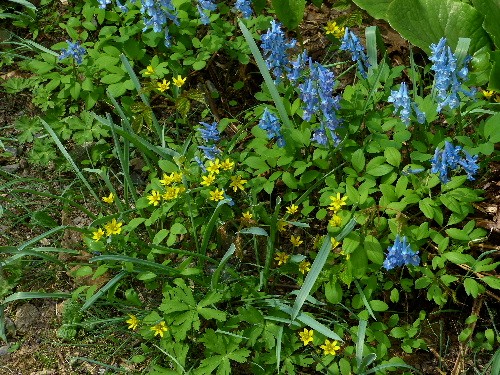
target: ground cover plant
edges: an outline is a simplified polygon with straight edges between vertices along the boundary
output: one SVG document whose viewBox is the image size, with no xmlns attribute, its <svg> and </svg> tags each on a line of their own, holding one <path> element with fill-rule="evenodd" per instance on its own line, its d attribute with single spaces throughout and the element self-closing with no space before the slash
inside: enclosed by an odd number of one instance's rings
<svg viewBox="0 0 500 375">
<path fill-rule="evenodd" d="M 500 370 L 498 319 L 498 246 L 482 246 L 498 236 L 479 225 L 476 208 L 486 198 L 483 188 L 493 161 L 497 163 L 500 126 L 499 97 L 489 76 L 495 68 L 489 58 L 476 65 L 478 41 L 469 35 L 432 35 L 422 51 L 410 49 L 406 65 L 392 63 L 378 27 L 361 28 L 348 16 L 321 25 L 329 46 L 321 55 L 308 50 L 299 26 L 308 10 L 322 3 L 241 1 L 226 2 L 171 0 L 126 2 L 104 0 L 73 3 L 60 17 L 57 39 L 45 44 L 11 36 L 3 60 L 31 73 L 4 81 L 5 92 L 15 94 L 30 88 L 39 117 L 21 116 L 14 122 L 15 136 L 0 140 L 31 146 L 29 161 L 74 178 L 60 195 L 34 187 L 33 182 L 3 170 L 1 214 L 6 220 L 1 268 L 0 337 L 8 342 L 8 310 L 25 300 L 66 299 L 56 337 L 69 343 L 103 329 L 117 330 L 130 346 L 118 361 L 107 358 L 76 358 L 99 365 L 109 373 L 190 374 L 301 374 L 416 374 L 437 372 L 495 374 Z M 7 232 L 27 220 L 32 210 L 23 202 L 27 199 L 52 199 L 64 212 L 83 218 L 79 224 L 57 219 L 50 207 L 36 211 L 29 223 L 39 231 L 25 241 L 12 241 Z M 71 289 L 23 288 L 23 276 L 40 263 L 64 271 L 76 281 Z M 452 336 L 445 325 L 450 316 L 457 322 L 454 362 L 445 362 Z M 431 352 L 439 361 L 427 368 L 418 357 Z M 214 87 L 213 75 L 222 76 L 228 87 Z M 29 27 L 28 14 L 17 17 L 18 27 Z M 48 14 L 55 5 L 49 0 L 41 2 Z M 349 1 L 334 5 L 350 9 Z M 484 16 L 486 34 L 492 30 Z M 71 232 L 78 240 L 68 241 Z"/>
</svg>

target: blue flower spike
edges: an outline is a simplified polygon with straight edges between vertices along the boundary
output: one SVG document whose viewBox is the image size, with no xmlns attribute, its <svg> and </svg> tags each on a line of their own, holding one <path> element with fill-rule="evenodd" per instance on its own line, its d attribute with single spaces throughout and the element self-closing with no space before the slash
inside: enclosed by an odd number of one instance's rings
<svg viewBox="0 0 500 375">
<path fill-rule="evenodd" d="M 403 82 L 400 87 L 400 89 L 395 91 L 391 91 L 391 94 L 388 99 L 388 102 L 393 103 L 395 108 L 393 113 L 396 114 L 399 112 L 400 117 L 403 123 L 408 127 L 410 123 L 410 116 L 413 110 L 417 118 L 417 121 L 422 125 L 425 121 L 425 114 L 419 108 L 417 104 L 412 102 L 409 96 L 407 87 L 406 82 Z"/>
<path fill-rule="evenodd" d="M 86 52 L 85 48 L 78 43 L 80 42 L 77 42 L 73 43 L 68 40 L 67 39 L 68 48 L 66 49 L 62 49 L 60 54 L 58 58 L 60 60 L 70 57 L 72 57 L 78 65 L 82 64 L 83 60 L 83 56 Z"/>
<path fill-rule="evenodd" d="M 399 233 L 395 239 L 394 244 L 388 248 L 388 251 L 386 255 L 386 258 L 383 263 L 383 267 L 387 270 L 389 270 L 406 265 L 411 265 L 418 266 L 420 263 L 420 258 L 418 255 L 418 251 L 413 251 L 410 245 L 406 236 L 400 237 Z"/>
</svg>

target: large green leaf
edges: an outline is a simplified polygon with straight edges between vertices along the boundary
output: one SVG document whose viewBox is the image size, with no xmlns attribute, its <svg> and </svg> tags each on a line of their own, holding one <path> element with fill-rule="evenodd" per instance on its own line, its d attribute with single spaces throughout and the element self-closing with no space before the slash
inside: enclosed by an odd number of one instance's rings
<svg viewBox="0 0 500 375">
<path fill-rule="evenodd" d="M 490 48 L 490 40 L 488 35 L 482 27 L 483 16 L 471 6 L 463 2 L 452 0 L 395 0 L 390 4 L 387 14 L 388 20 L 392 27 L 413 44 L 430 53 L 430 45 L 439 41 L 441 37 L 446 37 L 450 46 L 454 50 L 460 38 L 471 38 L 469 53 L 473 53 L 483 48 Z"/>
<path fill-rule="evenodd" d="M 272 0 L 272 4 L 278 19 L 282 22 L 284 26 L 291 30 L 295 29 L 301 22 L 303 18 L 304 14 L 305 6 L 305 0 Z"/>
<path fill-rule="evenodd" d="M 498 91 L 500 91 L 500 49 L 499 51 L 495 51 L 490 54 L 491 62 L 492 62 L 492 66 L 490 74 L 490 81 L 488 87 L 488 89 Z"/>
<path fill-rule="evenodd" d="M 484 19 L 483 26 L 484 30 L 489 33 L 491 37 L 497 48 L 500 48 L 500 0 L 473 0 L 473 4 L 478 11 L 485 17 Z"/>
<path fill-rule="evenodd" d="M 378 1 L 370 0 L 352 0 L 355 4 L 366 11 L 371 16 L 377 19 L 387 19 L 387 12 L 389 7 L 393 0 L 376 0 Z"/>
</svg>

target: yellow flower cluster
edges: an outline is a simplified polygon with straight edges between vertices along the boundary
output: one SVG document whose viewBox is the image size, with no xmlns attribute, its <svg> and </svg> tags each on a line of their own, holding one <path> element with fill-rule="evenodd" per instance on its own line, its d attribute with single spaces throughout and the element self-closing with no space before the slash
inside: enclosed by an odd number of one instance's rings
<svg viewBox="0 0 500 375">
<path fill-rule="evenodd" d="M 164 333 L 169 329 L 165 322 L 166 321 L 162 321 L 157 324 L 151 327 L 150 326 L 150 330 L 154 332 L 154 336 L 155 336 L 159 335 L 162 339 L 164 337 Z M 125 321 L 128 325 L 128 329 L 132 330 L 136 330 L 141 322 L 139 320 L 135 315 L 129 314 L 129 319 Z"/>
<path fill-rule="evenodd" d="M 341 348 L 337 341 L 331 341 L 326 339 L 323 345 L 319 347 L 324 350 L 324 355 L 336 355 Z M 312 344 L 314 340 L 314 330 L 309 330 L 305 327 L 304 330 L 298 333 L 301 341 L 302 341 L 305 347 L 311 342 Z"/>
<path fill-rule="evenodd" d="M 104 230 L 101 228 L 96 229 L 93 233 L 93 240 L 98 241 L 105 235 L 109 237 L 110 236 L 114 234 L 120 234 L 122 230 L 122 226 L 123 224 L 122 222 L 118 222 L 114 217 L 111 222 L 106 223 L 104 226 Z M 106 232 L 103 231 L 105 230 Z"/>
<path fill-rule="evenodd" d="M 275 258 L 274 258 L 277 262 L 278 260 L 278 265 L 286 264 L 290 256 L 284 252 L 277 252 Z"/>
<path fill-rule="evenodd" d="M 482 92 L 483 96 L 487 99 L 490 99 L 497 93 L 493 90 L 482 90 Z M 500 103 L 500 94 L 499 94 L 495 96 L 494 99 L 495 102 Z"/>
<path fill-rule="evenodd" d="M 331 22 L 328 22 L 326 27 L 324 28 L 326 32 L 326 35 L 331 34 L 336 38 L 340 39 L 341 38 L 344 36 L 345 32 L 345 28 L 344 27 L 340 27 L 333 21 L 329 21 Z"/>
<path fill-rule="evenodd" d="M 157 206 L 160 204 L 162 199 L 166 201 L 177 199 L 187 189 L 182 185 L 174 185 L 182 182 L 183 174 L 180 172 L 173 172 L 169 174 L 164 173 L 162 177 L 159 181 L 165 188 L 164 192 L 157 190 L 152 190 L 147 197 L 150 205 Z"/>
</svg>

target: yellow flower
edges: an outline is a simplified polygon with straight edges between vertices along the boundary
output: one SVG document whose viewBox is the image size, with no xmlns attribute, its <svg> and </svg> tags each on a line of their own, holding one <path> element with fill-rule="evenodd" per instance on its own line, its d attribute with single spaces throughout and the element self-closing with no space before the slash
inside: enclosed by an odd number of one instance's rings
<svg viewBox="0 0 500 375">
<path fill-rule="evenodd" d="M 172 172 L 170 176 L 171 177 L 173 182 L 178 183 L 182 182 L 183 173 L 181 172 Z"/>
<path fill-rule="evenodd" d="M 242 217 L 246 220 L 250 220 L 254 217 L 253 216 L 248 210 L 246 213 L 245 211 L 242 215 Z"/>
<path fill-rule="evenodd" d="M 151 75 L 155 74 L 154 68 L 150 65 L 148 67 L 147 65 L 146 72 L 145 70 L 144 75 L 150 76 Z"/>
<path fill-rule="evenodd" d="M 292 205 L 286 208 L 286 212 L 289 214 L 295 214 L 298 210 L 298 206 L 294 204 L 292 204 Z"/>
<path fill-rule="evenodd" d="M 114 202 L 114 194 L 112 193 L 110 193 L 109 196 L 105 197 L 102 197 L 102 200 L 106 203 L 110 204 Z"/>
<path fill-rule="evenodd" d="M 335 238 L 332 237 L 331 239 L 332 247 L 333 249 L 340 245 L 340 241 L 339 243 Z"/>
<path fill-rule="evenodd" d="M 147 196 L 148 201 L 149 199 L 149 204 L 154 206 L 158 206 L 161 200 L 161 196 L 159 191 L 155 190 L 152 190 L 151 194 Z"/>
<path fill-rule="evenodd" d="M 159 182 L 163 185 L 166 186 L 170 185 L 173 181 L 171 174 L 170 176 L 165 173 L 164 172 L 163 177 Z"/>
<path fill-rule="evenodd" d="M 209 161 L 207 166 L 206 168 L 208 172 L 214 174 L 218 174 L 221 167 L 221 164 L 219 159 L 215 159 L 215 161 Z"/>
<path fill-rule="evenodd" d="M 177 78 L 173 78 L 172 80 L 174 85 L 180 88 L 181 87 L 183 86 L 186 80 L 186 77 L 184 78 L 183 79 L 181 75 L 178 75 Z"/>
<path fill-rule="evenodd" d="M 305 347 L 308 343 L 313 341 L 313 336 L 314 332 L 311 328 L 311 330 L 309 330 L 305 328 L 304 329 L 301 333 L 300 331 L 299 334 L 300 339 L 304 344 Z"/>
<path fill-rule="evenodd" d="M 182 193 L 185 189 L 183 186 L 181 187 L 169 187 L 167 188 L 165 193 L 162 196 L 163 199 L 168 200 L 172 200 L 178 198 L 180 193 Z"/>
<path fill-rule="evenodd" d="M 282 232 L 283 231 L 285 230 L 288 225 L 289 224 L 285 221 L 280 219 L 279 221 L 278 219 L 277 227 L 278 231 Z"/>
<path fill-rule="evenodd" d="M 168 329 L 165 322 L 163 321 L 161 321 L 161 322 L 149 328 L 153 331 L 155 332 L 154 335 L 155 336 L 159 335 L 162 339 L 164 335 L 164 334 Z"/>
<path fill-rule="evenodd" d="M 200 184 L 203 186 L 210 186 L 215 180 L 215 176 L 211 173 L 207 176 L 202 176 L 202 182 Z"/>
<path fill-rule="evenodd" d="M 235 164 L 231 159 L 227 158 L 226 159 L 226 160 L 221 163 L 221 168 L 227 171 L 232 169 L 233 168 Z"/>
<path fill-rule="evenodd" d="M 277 254 L 276 252 L 275 260 L 278 261 L 278 265 L 286 264 L 290 256 L 284 252 L 278 252 Z"/>
<path fill-rule="evenodd" d="M 326 35 L 331 34 L 333 34 L 334 37 L 339 38 L 339 39 L 343 37 L 345 32 L 345 28 L 344 27 L 340 27 L 333 21 L 329 22 L 328 22 L 326 27 L 324 28 L 326 31 Z"/>
<path fill-rule="evenodd" d="M 495 93 L 495 91 L 491 90 L 490 91 L 486 90 L 482 90 L 482 91 L 483 96 L 487 99 L 490 99 Z"/>
<path fill-rule="evenodd" d="M 339 211 L 342 207 L 342 206 L 346 205 L 347 196 L 341 197 L 341 194 L 339 193 L 338 192 L 336 196 L 331 196 L 329 197 L 331 201 L 329 208 L 331 210 L 335 213 Z"/>
<path fill-rule="evenodd" d="M 247 180 L 242 178 L 240 175 L 235 175 L 237 176 L 231 176 L 231 180 L 230 187 L 232 187 L 234 192 L 235 192 L 239 189 L 238 188 L 243 191 L 245 189 L 244 186 L 244 185 L 247 181 Z"/>
<path fill-rule="evenodd" d="M 300 236 L 296 236 L 296 237 L 292 235 L 290 239 L 290 243 L 291 242 L 293 246 L 298 246 L 304 242 L 300 239 Z"/>
<path fill-rule="evenodd" d="M 126 320 L 126 322 L 129 326 L 128 325 L 128 329 L 134 330 L 137 328 L 140 321 L 138 319 L 135 315 L 129 314 L 130 319 Z"/>
<path fill-rule="evenodd" d="M 329 225 L 333 227 L 337 227 L 341 225 L 342 221 L 341 217 L 339 215 L 335 214 L 334 214 L 330 220 L 329 223 Z"/>
<path fill-rule="evenodd" d="M 326 355 L 331 354 L 331 355 L 335 355 L 338 350 L 340 350 L 340 346 L 339 346 L 337 341 L 335 341 L 335 340 L 331 342 L 327 339 L 326 338 L 324 345 L 321 345 L 320 348 L 322 348 L 324 350 L 324 354 Z"/>
<path fill-rule="evenodd" d="M 495 100 L 494 98 L 495 102 L 500 103 L 500 95 L 496 95 Z"/>
<path fill-rule="evenodd" d="M 103 237 L 105 233 L 104 232 L 101 228 L 99 228 L 93 232 L 93 240 L 98 241 Z"/>
<path fill-rule="evenodd" d="M 299 265 L 299 271 L 303 274 L 304 274 L 310 270 L 311 263 L 309 261 L 305 260 L 303 260 Z"/>
<path fill-rule="evenodd" d="M 157 87 L 160 92 L 163 92 L 169 89 L 170 85 L 170 82 L 165 79 L 164 78 L 162 82 L 158 82 L 157 85 L 159 87 Z"/>
<path fill-rule="evenodd" d="M 210 200 L 215 201 L 220 201 L 224 199 L 224 191 L 222 190 L 216 189 L 215 191 L 211 191 L 209 192 L 210 196 Z"/>
<path fill-rule="evenodd" d="M 107 223 L 104 227 L 105 230 L 106 228 L 106 235 L 109 236 L 113 234 L 120 234 L 122 230 L 122 228 L 121 228 L 123 224 L 122 222 L 117 222 L 115 218 L 113 218 L 112 221 Z"/>
</svg>

